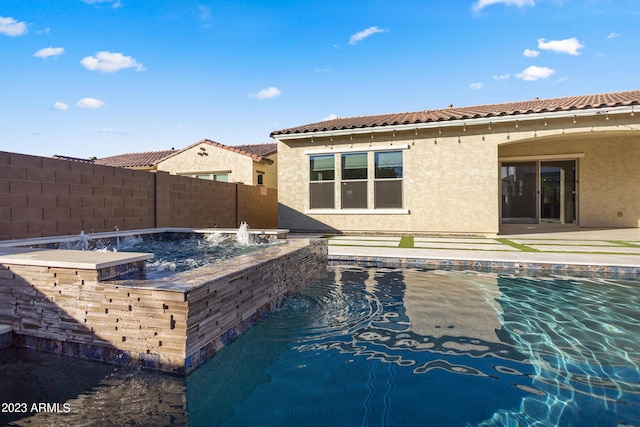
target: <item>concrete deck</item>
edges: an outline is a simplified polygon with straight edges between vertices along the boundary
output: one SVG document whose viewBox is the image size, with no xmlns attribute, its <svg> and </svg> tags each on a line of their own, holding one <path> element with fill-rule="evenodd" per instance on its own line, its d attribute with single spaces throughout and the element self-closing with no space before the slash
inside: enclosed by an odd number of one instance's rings
<svg viewBox="0 0 640 427">
<path fill-rule="evenodd" d="M 513 232 L 491 237 L 471 237 L 415 236 L 413 247 L 405 248 L 398 247 L 402 237 L 385 236 L 380 238 L 377 246 L 375 236 L 340 235 L 329 238 L 329 261 L 339 262 L 351 259 L 368 263 L 377 261 L 381 263 L 387 260 L 413 260 L 424 265 L 448 265 L 469 266 L 473 265 L 512 269 L 541 268 L 557 271 L 577 269 L 583 272 L 622 272 L 640 276 L 640 229 L 588 229 L 573 227 L 535 229 L 527 233 L 526 229 L 512 227 Z"/>
</svg>

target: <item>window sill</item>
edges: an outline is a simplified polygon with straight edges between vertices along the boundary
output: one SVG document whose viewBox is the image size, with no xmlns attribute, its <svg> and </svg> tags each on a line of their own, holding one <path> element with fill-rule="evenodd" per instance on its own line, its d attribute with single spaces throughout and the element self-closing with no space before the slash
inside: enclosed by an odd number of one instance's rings
<svg viewBox="0 0 640 427">
<path fill-rule="evenodd" d="M 407 215 L 411 212 L 407 209 L 309 209 L 305 210 L 305 214 L 312 215 Z"/>
</svg>

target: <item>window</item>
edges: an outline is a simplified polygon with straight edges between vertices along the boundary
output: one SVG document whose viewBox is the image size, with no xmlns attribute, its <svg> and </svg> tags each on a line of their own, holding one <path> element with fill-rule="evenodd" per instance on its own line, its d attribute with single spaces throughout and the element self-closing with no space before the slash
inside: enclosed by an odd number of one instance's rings
<svg viewBox="0 0 640 427">
<path fill-rule="evenodd" d="M 375 152 L 375 159 L 374 199 L 374 208 L 402 208 L 403 202 L 402 182 L 403 176 L 403 155 L 402 151 L 391 151 L 389 152 Z"/>
<path fill-rule="evenodd" d="M 390 146 L 383 149 L 373 149 L 369 152 L 359 152 L 346 149 L 334 154 L 310 154 L 309 184 L 310 188 L 309 203 L 309 209 L 335 209 L 337 214 L 341 209 L 348 213 L 369 213 L 374 214 L 377 208 L 381 214 L 408 213 L 399 209 L 403 209 L 403 179 L 404 173 L 402 149 L 408 148 Z M 338 207 L 334 201 L 338 199 Z"/>
<path fill-rule="evenodd" d="M 196 178 L 206 180 L 211 180 L 225 182 L 229 182 L 229 175 L 228 171 L 223 173 L 201 173 L 193 174 L 195 173 L 187 174 L 181 174 L 182 176 L 186 176 L 192 178 Z"/>
<path fill-rule="evenodd" d="M 368 153 L 349 153 L 341 155 L 341 176 L 342 180 L 341 185 L 341 208 L 346 209 L 361 208 L 366 210 L 368 203 L 367 191 L 368 183 Z"/>
<path fill-rule="evenodd" d="M 264 185 L 264 174 L 258 174 L 257 177 L 257 185 Z"/>
<path fill-rule="evenodd" d="M 310 156 L 310 209 L 316 209 L 327 208 L 334 209 L 334 193 L 335 171 L 334 155 L 330 155 L 324 155 Z"/>
</svg>

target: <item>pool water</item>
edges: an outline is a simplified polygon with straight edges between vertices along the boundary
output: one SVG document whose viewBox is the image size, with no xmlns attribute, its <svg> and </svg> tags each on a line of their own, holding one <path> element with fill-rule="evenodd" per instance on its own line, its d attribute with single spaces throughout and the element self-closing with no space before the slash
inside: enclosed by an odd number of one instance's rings
<svg viewBox="0 0 640 427">
<path fill-rule="evenodd" d="M 211 263 L 256 251 L 268 245 L 281 244 L 276 240 L 270 241 L 265 238 L 263 242 L 258 238 L 254 240 L 247 234 L 242 238 L 233 234 L 213 233 L 177 233 L 166 232 L 143 235 L 132 235 L 106 239 L 90 239 L 83 233 L 74 241 L 60 243 L 59 248 L 65 249 L 104 251 L 154 253 L 154 258 L 147 261 L 146 268 L 148 278 L 160 277 L 169 273 L 191 270 Z"/>
<path fill-rule="evenodd" d="M 268 243 L 255 243 L 249 242 L 241 243 L 232 236 L 211 233 L 213 234 L 195 234 L 186 238 L 144 239 L 136 236 L 126 237 L 120 240 L 118 251 L 123 252 L 146 252 L 154 254 L 154 258 L 148 261 L 146 267 L 147 273 L 153 272 L 157 275 L 163 272 L 179 272 L 194 269 L 210 263 L 253 252 L 265 247 Z"/>
<path fill-rule="evenodd" d="M 51 355 L 37 356 L 62 360 L 45 369 L 42 362 L 30 371 L 27 356 L 0 351 L 0 374 L 5 381 L 0 391 L 10 390 L 12 373 L 20 366 L 24 374 L 14 380 L 24 387 L 53 370 L 59 382 L 74 391 L 37 398 L 70 402 L 70 414 L 30 415 L 30 425 L 85 416 L 99 423 L 107 417 L 116 424 L 144 424 L 156 416 L 165 424 L 203 426 L 273 426 L 278 425 L 339 426 L 640 426 L 640 282 L 618 280 L 553 276 L 529 277 L 490 273 L 330 267 L 326 280 L 316 281 L 287 300 L 284 306 L 227 346 L 186 379 L 109 367 L 104 377 L 94 371 L 92 384 L 73 387 L 74 375 L 86 368 L 77 366 L 66 377 L 57 363 L 82 363 Z M 141 397 L 127 398 L 132 388 L 145 391 Z M 93 402 L 99 394 L 102 412 L 96 411 Z"/>
</svg>

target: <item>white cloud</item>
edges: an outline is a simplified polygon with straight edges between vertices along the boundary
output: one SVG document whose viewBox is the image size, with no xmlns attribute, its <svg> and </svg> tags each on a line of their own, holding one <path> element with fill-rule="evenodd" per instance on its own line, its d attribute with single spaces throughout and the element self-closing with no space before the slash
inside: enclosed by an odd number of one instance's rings
<svg viewBox="0 0 640 427">
<path fill-rule="evenodd" d="M 53 106 L 53 107 L 55 110 L 64 111 L 69 109 L 69 106 L 65 103 L 57 101 L 56 101 Z"/>
<path fill-rule="evenodd" d="M 526 81 L 537 81 L 537 80 L 550 77 L 551 75 L 555 73 L 555 70 L 547 67 L 530 66 L 524 70 L 520 73 L 515 76 L 519 78 Z"/>
<path fill-rule="evenodd" d="M 530 6 L 535 6 L 535 0 L 478 0 L 472 7 L 473 10 L 477 12 L 488 6 L 496 4 L 501 4 L 509 6 L 515 6 L 519 7 Z"/>
<path fill-rule="evenodd" d="M 77 107 L 82 108 L 95 109 L 100 108 L 106 104 L 102 101 L 94 98 L 81 98 L 76 104 Z"/>
<path fill-rule="evenodd" d="M 126 56 L 121 53 L 115 53 L 107 51 L 99 51 L 94 58 L 94 56 L 90 56 L 83 58 L 80 62 L 87 70 L 97 70 L 103 72 L 116 72 L 122 69 L 131 68 L 137 71 L 144 71 L 145 69 L 143 65 L 130 56 Z"/>
<path fill-rule="evenodd" d="M 474 90 L 479 90 L 483 87 L 483 83 L 480 82 L 470 83 L 469 87 Z"/>
<path fill-rule="evenodd" d="M 320 121 L 327 121 L 334 120 L 338 118 L 338 116 L 332 113 L 327 117 L 324 118 Z"/>
<path fill-rule="evenodd" d="M 253 97 L 259 99 L 267 99 L 277 97 L 281 95 L 281 90 L 275 87 L 268 87 L 270 88 L 263 89 L 259 92 L 256 94 L 250 94 L 250 97 Z"/>
<path fill-rule="evenodd" d="M 120 0 L 82 0 L 84 3 L 89 4 L 103 4 L 109 5 L 113 8 L 116 9 L 122 6 Z"/>
<path fill-rule="evenodd" d="M 540 52 L 535 50 L 527 49 L 525 49 L 523 53 L 524 56 L 526 57 L 533 58 L 538 57 Z"/>
<path fill-rule="evenodd" d="M 0 34 L 11 36 L 17 36 L 22 35 L 27 33 L 27 26 L 25 22 L 19 22 L 14 19 L 10 17 L 4 17 L 0 16 Z"/>
<path fill-rule="evenodd" d="M 366 29 L 355 34 L 350 37 L 349 43 L 350 45 L 354 45 L 358 42 L 374 34 L 379 33 L 386 32 L 389 30 L 381 29 L 377 26 L 373 26 Z"/>
<path fill-rule="evenodd" d="M 611 33 L 607 36 L 607 39 L 611 39 L 615 38 L 620 37 L 620 34 L 613 32 Z"/>
<path fill-rule="evenodd" d="M 579 42 L 578 38 L 568 38 L 570 39 L 545 41 L 545 39 L 538 39 L 538 48 L 544 50 L 550 50 L 557 53 L 564 53 L 572 55 L 578 55 L 581 53 L 577 51 L 585 46 Z"/>
<path fill-rule="evenodd" d="M 498 80 L 498 81 L 502 80 L 506 80 L 510 78 L 511 77 L 510 73 L 506 73 L 506 74 L 499 75 L 495 75 L 493 78 L 494 80 Z"/>
<path fill-rule="evenodd" d="M 64 48 L 60 47 L 55 48 L 53 47 L 47 47 L 49 48 L 44 48 L 39 50 L 33 54 L 34 57 L 45 58 L 53 56 L 57 57 L 63 53 L 64 53 Z"/>
</svg>

